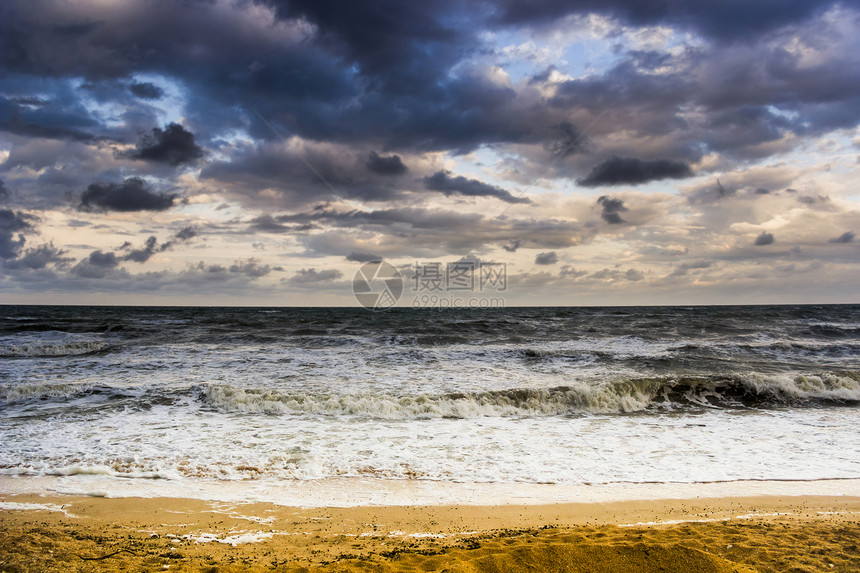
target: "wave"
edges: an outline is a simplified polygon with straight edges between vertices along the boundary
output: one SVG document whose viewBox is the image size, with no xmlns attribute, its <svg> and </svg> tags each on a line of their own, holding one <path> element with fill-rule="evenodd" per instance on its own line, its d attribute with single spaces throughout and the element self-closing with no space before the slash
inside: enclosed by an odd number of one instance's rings
<svg viewBox="0 0 860 573">
<path fill-rule="evenodd" d="M 33 358 L 75 356 L 97 353 L 104 351 L 110 346 L 107 342 L 99 341 L 80 341 L 76 342 L 54 343 L 29 343 L 0 345 L 0 358 L 20 358 L 24 357 Z"/>
<path fill-rule="evenodd" d="M 711 377 L 662 377 L 623 379 L 608 381 L 579 381 L 570 385 L 545 388 L 513 388 L 504 390 L 405 395 L 377 393 L 318 393 L 273 389 L 245 388 L 213 383 L 170 389 L 155 385 L 133 389 L 91 384 L 33 383 L 0 387 L 0 404 L 33 404 L 48 406 L 73 402 L 79 407 L 100 407 L 110 404 L 137 409 L 147 409 L 154 406 L 196 402 L 204 408 L 227 414 L 236 413 L 276 415 L 339 416 L 393 420 L 452 418 L 459 419 L 490 417 L 520 417 L 651 412 L 729 408 L 755 408 L 860 405 L 860 371 L 813 375 L 773 376 L 758 375 Z"/>
<path fill-rule="evenodd" d="M 0 405 L 42 405 L 50 407 L 57 404 L 66 405 L 73 401 L 79 407 L 102 407 L 106 403 L 120 403 L 138 408 L 148 408 L 156 405 L 171 404 L 175 402 L 175 393 L 166 392 L 158 388 L 141 389 L 119 388 L 104 384 L 76 383 L 28 383 L 9 386 L 0 386 Z"/>
<path fill-rule="evenodd" d="M 801 375 L 790 378 L 752 376 L 713 378 L 640 378 L 597 384 L 581 384 L 541 389 L 523 388 L 494 391 L 400 396 L 380 394 L 316 394 L 271 390 L 237 388 L 227 385 L 207 384 L 195 388 L 204 406 L 226 413 L 252 413 L 278 415 L 352 416 L 393 420 L 440 418 L 523 417 L 584 414 L 589 413 L 628 413 L 658 410 L 717 408 L 757 408 L 787 406 L 860 404 L 860 373 Z"/>
<path fill-rule="evenodd" d="M 806 335 L 828 339 L 837 338 L 856 338 L 860 337 L 860 328 L 853 325 L 836 324 L 826 323 L 822 323 L 809 326 L 804 332 Z"/>
<path fill-rule="evenodd" d="M 738 353 L 759 357 L 763 359 L 775 356 L 783 358 L 811 358 L 823 356 L 834 357 L 851 357 L 860 356 L 860 343 L 839 341 L 770 341 L 757 344 L 741 343 L 703 343 L 689 342 L 674 346 L 667 347 L 667 356 L 703 355 L 708 356 L 722 355 L 728 357 L 734 356 Z"/>
</svg>

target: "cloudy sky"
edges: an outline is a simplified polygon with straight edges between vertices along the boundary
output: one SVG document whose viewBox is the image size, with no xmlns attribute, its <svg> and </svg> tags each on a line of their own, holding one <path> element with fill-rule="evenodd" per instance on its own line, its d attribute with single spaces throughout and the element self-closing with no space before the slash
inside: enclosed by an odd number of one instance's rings
<svg viewBox="0 0 860 573">
<path fill-rule="evenodd" d="M 351 282 L 362 262 L 383 258 L 408 273 L 418 263 L 467 261 L 504 263 L 507 274 L 506 304 L 648 304 L 860 302 L 860 10 L 851 2 L 781 0 L 581 1 L 446 0 L 345 2 L 324 0 L 3 0 L 0 11 L 0 297 L 7 303 L 354 305 Z"/>
</svg>

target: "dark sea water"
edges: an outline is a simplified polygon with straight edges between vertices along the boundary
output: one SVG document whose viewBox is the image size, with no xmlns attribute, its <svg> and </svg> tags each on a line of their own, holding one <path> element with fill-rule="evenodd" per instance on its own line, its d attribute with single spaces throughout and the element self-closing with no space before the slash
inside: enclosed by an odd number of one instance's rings
<svg viewBox="0 0 860 573">
<path fill-rule="evenodd" d="M 61 307 L 0 306 L 0 472 L 10 476 L 95 476 L 140 480 L 159 478 L 175 483 L 250 481 L 269 484 L 338 477 L 417 479 L 453 482 L 551 483 L 680 482 L 780 479 L 860 478 L 860 305 L 810 306 L 595 308 L 403 309 L 375 312 L 362 309 Z"/>
</svg>

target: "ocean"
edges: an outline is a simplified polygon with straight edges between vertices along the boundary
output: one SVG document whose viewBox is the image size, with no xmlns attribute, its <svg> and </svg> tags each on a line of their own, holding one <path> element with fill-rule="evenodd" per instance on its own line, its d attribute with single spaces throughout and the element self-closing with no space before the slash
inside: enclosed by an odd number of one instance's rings
<svg viewBox="0 0 860 573">
<path fill-rule="evenodd" d="M 834 480 L 860 477 L 860 305 L 597 308 L 395 309 L 379 312 L 349 308 L 208 308 L 0 306 L 0 489 L 17 490 L 30 483 L 54 492 L 104 495 L 185 495 L 203 491 L 242 492 L 245 500 L 268 499 L 279 491 L 299 492 L 311 500 L 333 482 L 346 492 L 354 484 L 403 482 L 458 486 L 550 484 L 583 487 L 594 484 L 677 484 L 755 480 Z"/>
</svg>

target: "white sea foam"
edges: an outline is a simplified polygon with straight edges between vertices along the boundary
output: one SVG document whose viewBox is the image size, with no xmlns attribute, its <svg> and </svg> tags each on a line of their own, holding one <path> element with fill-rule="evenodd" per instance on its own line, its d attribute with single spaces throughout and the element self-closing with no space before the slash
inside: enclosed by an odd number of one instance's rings
<svg viewBox="0 0 860 573">
<path fill-rule="evenodd" d="M 581 485 L 518 483 L 476 483 L 339 478 L 281 484 L 199 482 L 193 485 L 174 482 L 148 482 L 144 484 L 132 484 L 126 479 L 89 477 L 76 479 L 96 480 L 114 491 L 110 497 L 178 497 L 202 500 L 219 500 L 232 503 L 264 502 L 287 507 L 345 507 L 368 506 L 455 505 L 537 505 L 561 503 L 604 503 L 618 501 L 767 496 L 845 496 L 860 497 L 860 480 L 782 481 L 743 481 L 700 483 L 622 483 Z M 62 478 L 40 478 L 23 481 L 11 478 L 0 478 L 0 494 L 61 495 L 83 495 L 70 490 Z M 384 536 L 394 532 L 381 526 L 374 535 Z M 179 540 L 181 536 L 170 534 L 166 536 Z M 295 535 L 310 535 L 310 532 L 296 532 Z M 475 532 L 463 532 L 458 535 L 469 535 Z"/>
<path fill-rule="evenodd" d="M 0 357 L 58 357 L 82 355 L 103 350 L 109 346 L 108 342 L 89 335 L 85 335 L 55 331 L 47 331 L 35 333 L 25 333 L 12 336 L 0 336 Z"/>
<path fill-rule="evenodd" d="M 780 392 L 790 396 L 805 399 L 822 399 L 846 401 L 860 401 L 860 379 L 853 377 L 843 376 L 830 373 L 818 375 L 797 375 L 793 377 L 771 377 L 751 376 L 749 384 L 757 391 L 761 393 L 770 392 Z"/>
<path fill-rule="evenodd" d="M 215 513 L 220 513 L 238 519 L 245 520 L 264 525 L 273 523 L 276 519 L 272 516 L 263 518 L 258 516 L 241 514 L 236 511 L 234 506 L 230 505 L 225 505 L 217 503 L 212 503 L 212 511 Z"/>
<path fill-rule="evenodd" d="M 681 519 L 657 521 L 639 522 L 623 524 L 617 526 L 627 528 L 649 526 L 674 525 L 688 523 L 705 523 L 730 521 L 730 517 L 725 517 L 723 518 L 699 518 Z"/>
<path fill-rule="evenodd" d="M 204 532 L 196 535 L 192 534 L 183 535 L 179 538 L 193 541 L 197 543 L 205 543 L 214 542 L 236 546 L 241 544 L 258 543 L 271 538 L 276 534 L 273 532 L 251 531 L 241 531 L 231 535 L 227 535 Z"/>
<path fill-rule="evenodd" d="M 0 450 L 0 473 L 13 476 L 57 476 L 73 493 L 112 492 L 100 482 L 121 479 L 132 488 L 160 487 L 164 484 L 191 489 L 202 480 L 226 483 L 258 483 L 261 487 L 280 486 L 298 481 L 309 484 L 336 477 L 438 481 L 526 483 L 691 482 L 719 480 L 852 478 L 860 475 L 860 446 L 855 407 L 757 411 L 707 409 L 695 414 L 670 411 L 661 415 L 603 415 L 389 420 L 316 416 L 264 416 L 188 410 L 182 416 L 166 408 L 105 413 L 99 421 L 46 420 L 35 433 L 30 426 L 7 432 L 10 446 Z"/>
<path fill-rule="evenodd" d="M 65 506 L 53 504 L 43 504 L 19 502 L 0 501 L 0 510 L 13 511 L 31 511 L 36 510 L 54 512 L 60 512 L 69 517 L 78 517 L 65 509 Z"/>
</svg>

